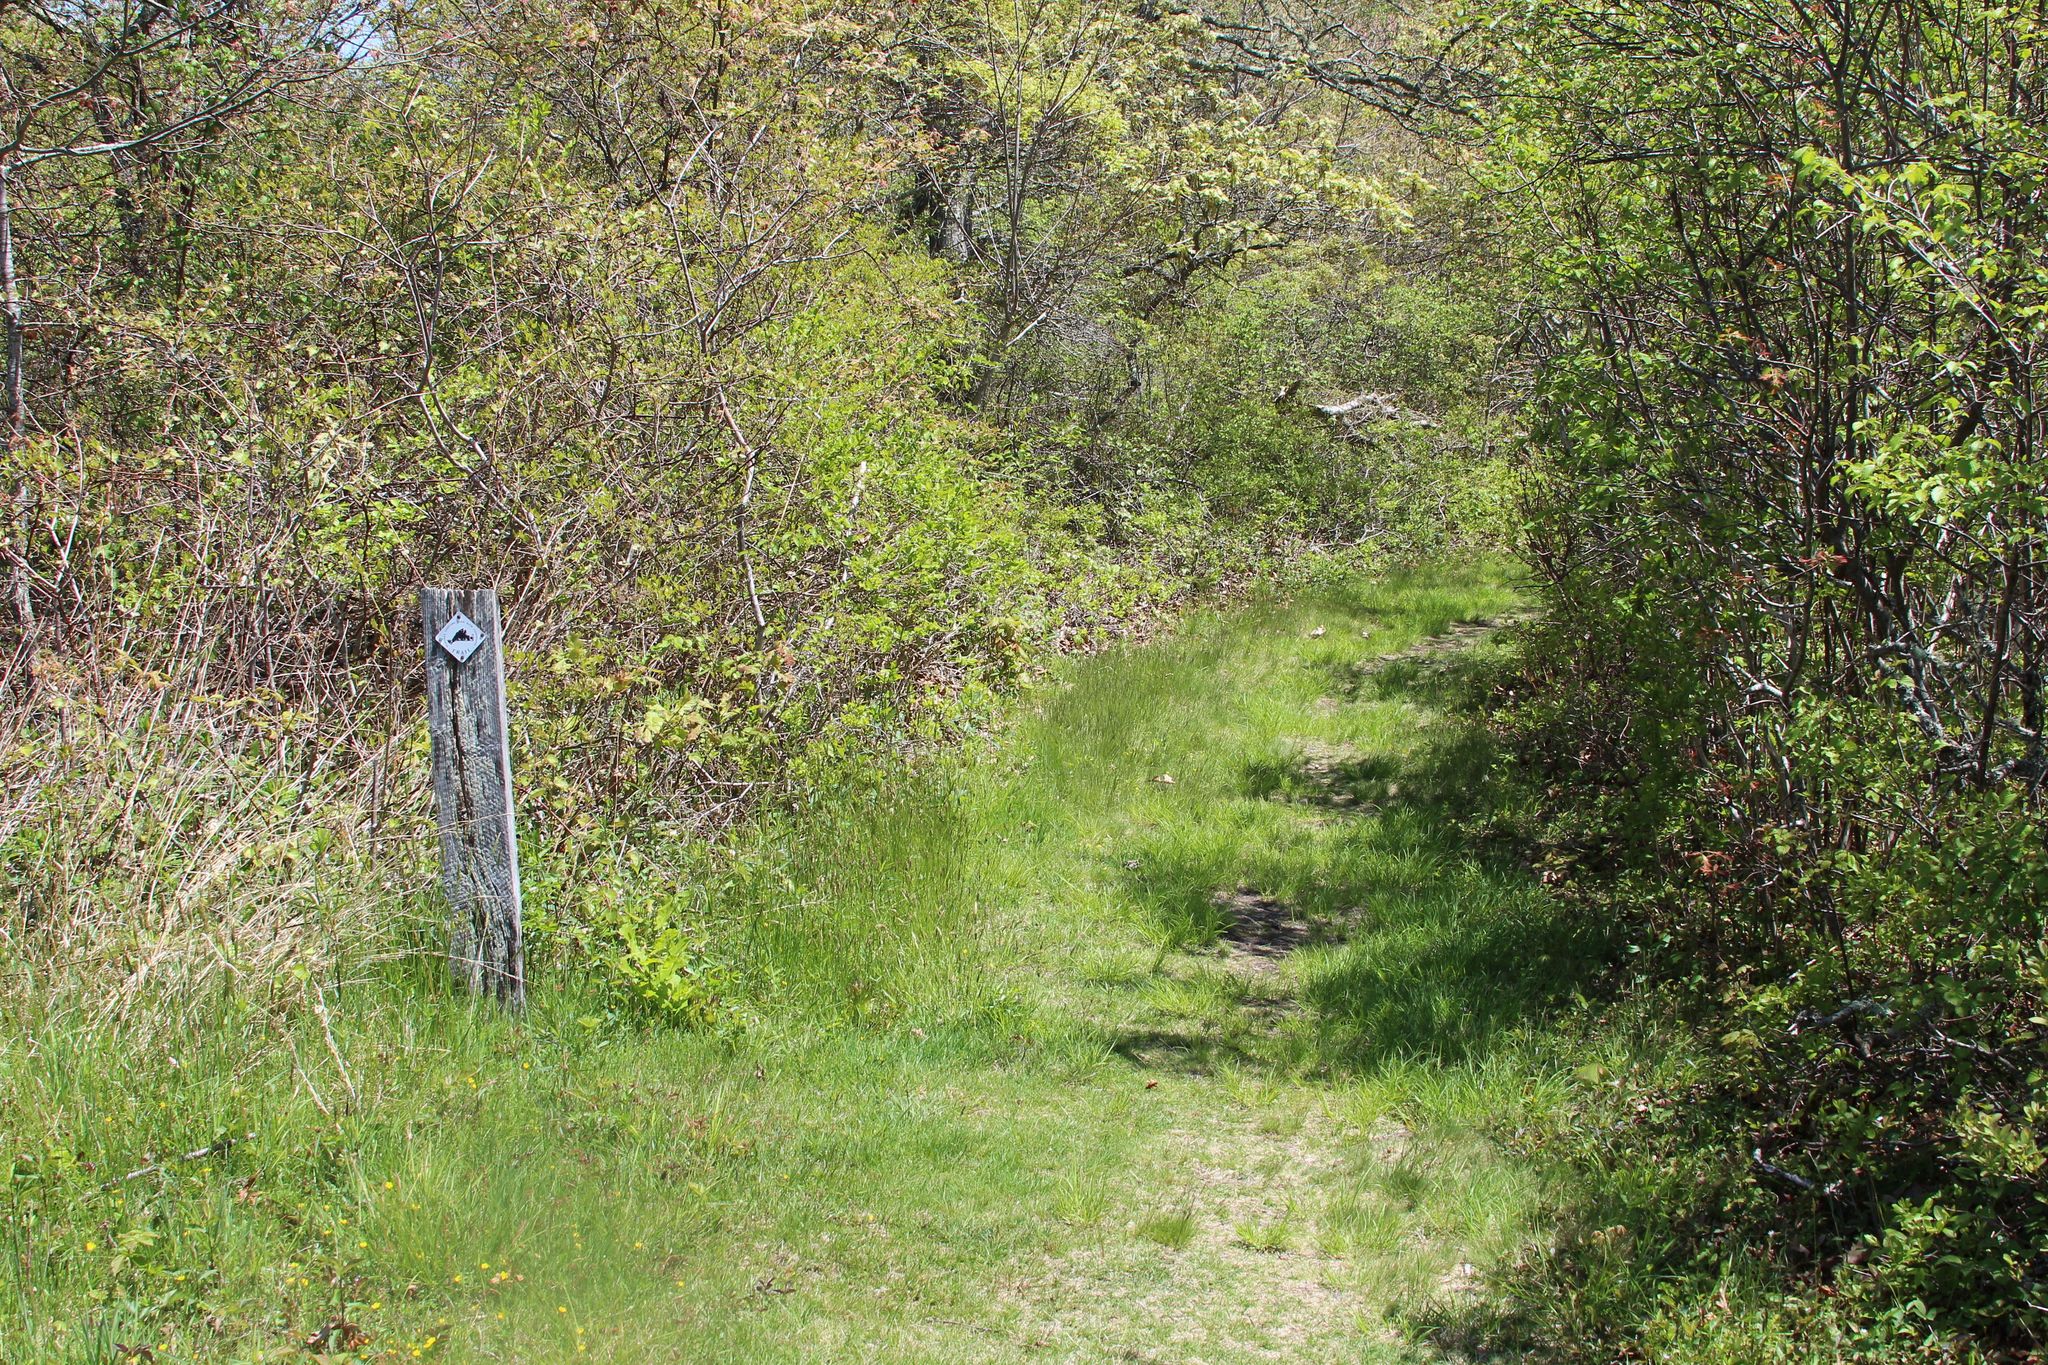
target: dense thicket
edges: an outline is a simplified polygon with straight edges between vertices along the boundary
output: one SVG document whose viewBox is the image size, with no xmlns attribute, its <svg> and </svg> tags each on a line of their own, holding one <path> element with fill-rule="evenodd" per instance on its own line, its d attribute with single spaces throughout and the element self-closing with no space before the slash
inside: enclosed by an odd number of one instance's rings
<svg viewBox="0 0 2048 1365">
<path fill-rule="evenodd" d="M 2037 367 L 2048 342 L 2048 33 L 2041 8 L 1940 0 L 1688 3 L 1548 4 L 1499 8 L 1501 187 L 1512 194 L 1532 273 L 1530 546 L 1551 588 L 1556 672 L 1529 715 L 1560 780 L 1580 787 L 1588 852 L 1629 870 L 1651 942 L 1694 987 L 1723 1060 L 1694 1078 L 1672 1123 L 1728 1158 L 1703 1187 L 1692 1168 L 1662 1187 L 1663 1217 L 1691 1230 L 1630 1274 L 1746 1278 L 1743 1256 L 1792 1272 L 1852 1305 L 1804 1350 L 2028 1355 L 2048 1340 L 2048 1072 L 2043 664 L 2048 645 L 2048 465 Z M 1662 1309 L 1666 1328 L 1695 1307 L 1735 1340 L 1741 1314 L 1699 1301 Z"/>
<path fill-rule="evenodd" d="M 1483 307 L 1414 283 L 1447 211 L 1412 174 L 1417 144 L 1392 120 L 1278 59 L 1291 31 L 1254 9 L 1229 22 L 1134 5 L 531 3 L 152 3 L 0 7 L 0 224 L 5 226 L 7 590 L 0 633 L 0 897 L 14 949 L 91 948 L 136 973 L 184 930 L 299 922 L 308 900 L 344 914 L 406 840 L 368 835 L 421 814 L 415 591 L 423 582 L 495 583 L 509 615 L 520 779 L 540 928 L 583 912 L 551 897 L 630 820 L 715 821 L 845 751 L 896 742 L 966 713 L 1039 654 L 1115 635 L 1182 593 L 1256 572 L 1290 546 L 1396 540 L 1443 511 L 1431 459 L 1486 441 L 1470 355 L 1485 346 Z M 1313 407 L 1375 392 L 1340 428 Z M 1399 24 L 1346 27 L 1360 53 Z"/>
</svg>

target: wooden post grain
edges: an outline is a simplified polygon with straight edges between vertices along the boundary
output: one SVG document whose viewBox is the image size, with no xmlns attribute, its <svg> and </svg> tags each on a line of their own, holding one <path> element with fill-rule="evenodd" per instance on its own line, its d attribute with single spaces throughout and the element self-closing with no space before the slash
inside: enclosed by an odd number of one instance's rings
<svg viewBox="0 0 2048 1365">
<path fill-rule="evenodd" d="M 443 885 L 452 909 L 449 964 L 457 983 L 516 1009 L 524 1004 L 521 909 L 498 602 L 495 590 L 423 589 L 420 602 L 427 646 L 427 688 L 433 776 L 443 861 Z"/>
</svg>

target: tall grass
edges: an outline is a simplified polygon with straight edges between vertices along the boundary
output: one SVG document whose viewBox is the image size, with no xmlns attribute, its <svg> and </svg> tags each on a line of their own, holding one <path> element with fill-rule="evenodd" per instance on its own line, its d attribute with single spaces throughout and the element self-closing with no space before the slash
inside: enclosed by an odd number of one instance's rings
<svg viewBox="0 0 2048 1365">
<path fill-rule="evenodd" d="M 15 1011 L 67 996 L 93 1020 L 123 1019 L 130 1031 L 190 1027 L 196 1005 L 211 995 L 342 971 L 343 947 L 403 942 L 429 875 L 422 832 L 424 767 L 411 733 L 372 734 L 366 718 L 341 735 L 271 697 L 222 697 L 203 690 L 204 675 L 188 667 L 175 677 L 129 665 L 81 670 L 46 657 L 33 686 L 0 710 L 0 947 L 0 997 Z"/>
</svg>

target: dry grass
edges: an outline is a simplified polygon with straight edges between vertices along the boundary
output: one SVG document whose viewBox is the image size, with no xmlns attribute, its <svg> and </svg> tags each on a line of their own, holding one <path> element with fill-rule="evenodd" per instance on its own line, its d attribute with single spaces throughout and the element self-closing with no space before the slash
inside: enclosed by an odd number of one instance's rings
<svg viewBox="0 0 2048 1365">
<path fill-rule="evenodd" d="M 34 684 L 0 714 L 0 996 L 16 1009 L 63 999 L 86 1027 L 121 1025 L 125 1035 L 192 1026 L 194 1008 L 226 991 L 302 997 L 313 1004 L 347 972 L 362 972 L 409 938 L 405 925 L 431 913 L 424 768 L 412 734 L 380 739 L 344 732 L 264 696 L 232 698 L 200 693 L 138 668 L 92 674 L 46 658 L 34 671 Z"/>
</svg>

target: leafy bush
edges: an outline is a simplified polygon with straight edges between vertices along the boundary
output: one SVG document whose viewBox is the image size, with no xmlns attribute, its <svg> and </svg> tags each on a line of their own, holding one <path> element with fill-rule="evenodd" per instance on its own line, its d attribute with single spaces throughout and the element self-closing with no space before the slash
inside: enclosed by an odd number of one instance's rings
<svg viewBox="0 0 2048 1365">
<path fill-rule="evenodd" d="M 1514 213 L 1532 294 L 1528 545 L 1548 587 L 1550 620 L 1512 710 L 1553 810 L 1557 858 L 1613 878 L 1594 903 L 1631 920 L 1639 958 L 1710 1062 L 1674 1093 L 1647 1079 L 1636 1094 L 1656 1119 L 1600 1159 L 1649 1169 L 1679 1150 L 1713 1153 L 1712 1178 L 1624 1214 L 1648 1263 L 1634 1283 L 1645 1324 L 1715 1302 L 1729 1256 L 1755 1256 L 1802 1304 L 1784 1329 L 1853 1358 L 2028 1358 L 2048 1343 L 2048 1210 L 2038 1158 L 2048 1063 L 2039 950 L 2048 898 L 2044 772 L 2044 411 L 2025 373 L 2039 362 L 2048 204 L 2034 189 L 2047 167 L 2039 16 L 1971 2 L 1831 10 L 1702 2 L 1571 9 L 1497 5 L 1496 171 L 1534 192 Z"/>
<path fill-rule="evenodd" d="M 637 901 L 622 909 L 611 927 L 617 938 L 618 951 L 602 959 L 614 976 L 620 993 L 637 1009 L 664 1022 L 703 1026 L 717 1019 L 724 988 L 724 973 L 710 960 L 701 937 L 689 929 L 671 900 Z"/>
</svg>

